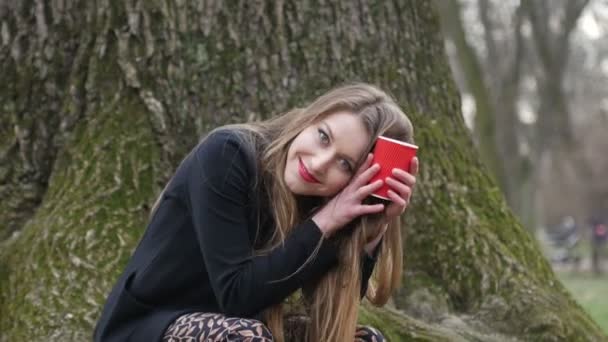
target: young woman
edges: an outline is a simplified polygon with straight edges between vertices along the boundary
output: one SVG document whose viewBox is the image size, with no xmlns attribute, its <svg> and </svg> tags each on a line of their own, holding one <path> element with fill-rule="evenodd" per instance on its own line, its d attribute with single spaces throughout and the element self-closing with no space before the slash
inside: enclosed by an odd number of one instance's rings
<svg viewBox="0 0 608 342">
<path fill-rule="evenodd" d="M 321 96 L 305 108 L 297 109 L 263 122 L 221 127 L 208 134 L 182 162 L 156 202 L 147 230 L 109 297 L 95 331 L 95 341 L 283 341 L 283 318 L 293 313 L 284 304 L 296 301 L 306 308 L 308 341 L 382 341 L 382 336 L 375 328 L 356 326 L 359 303 L 364 294 L 376 306 L 384 305 L 400 281 L 402 264 L 402 245 L 399 219 L 409 203 L 419 163 L 414 159 L 411 174 L 397 168 L 387 180 L 391 201 L 379 203 L 368 196 L 382 185 L 382 180 L 367 184 L 380 167 L 371 163 L 373 143 L 379 135 L 413 143 L 413 128 L 408 118 L 387 94 L 368 84 L 354 84 L 335 89 Z M 374 276 L 367 286 L 375 266 Z"/>
</svg>

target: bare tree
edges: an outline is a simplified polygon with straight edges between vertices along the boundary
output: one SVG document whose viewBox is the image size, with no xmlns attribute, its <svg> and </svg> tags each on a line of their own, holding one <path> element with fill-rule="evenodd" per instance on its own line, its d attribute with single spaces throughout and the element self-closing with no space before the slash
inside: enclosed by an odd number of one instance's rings
<svg viewBox="0 0 608 342">
<path fill-rule="evenodd" d="M 574 1 L 561 1 L 556 7 L 556 2 L 544 1 L 529 1 L 525 2 L 527 16 L 531 25 L 533 41 L 539 67 L 535 69 L 537 83 L 538 105 L 536 109 L 538 118 L 532 143 L 532 153 L 538 164 L 535 168 L 535 183 L 540 188 L 548 188 L 557 183 L 567 182 L 567 178 L 578 178 L 589 180 L 592 176 L 591 166 L 579 151 L 582 145 L 575 137 L 568 95 L 564 88 L 572 43 L 571 37 L 579 18 L 589 2 L 588 0 L 578 0 Z M 548 205 L 537 208 L 548 223 L 557 221 L 562 215 L 569 214 L 563 206 L 558 205 L 551 209 Z M 579 198 L 585 197 L 580 194 L 575 194 Z M 550 189 L 544 193 L 551 194 Z"/>
<path fill-rule="evenodd" d="M 479 21 L 483 29 L 483 33 L 476 46 L 470 42 L 462 17 L 462 9 L 459 0 L 437 1 L 447 38 L 453 42 L 457 56 L 456 60 L 466 81 L 464 86 L 474 97 L 476 106 L 473 132 L 482 158 L 497 179 L 510 207 L 522 218 L 525 225 L 530 229 L 534 226 L 533 222 L 525 213 L 530 204 L 528 191 L 531 187 L 532 172 L 530 155 L 520 150 L 522 137 L 519 131 L 523 128 L 517 116 L 517 103 L 519 99 L 520 82 L 524 57 L 524 39 L 521 32 L 523 20 L 523 11 L 521 3 L 512 9 L 502 3 L 503 8 L 495 8 L 500 5 L 488 0 L 478 0 Z M 511 17 L 505 21 L 504 16 Z"/>
<path fill-rule="evenodd" d="M 547 191 L 537 192 L 575 172 L 579 178 L 588 179 L 592 173 L 586 160 L 572 158 L 581 147 L 574 138 L 568 105 L 569 95 L 563 90 L 570 52 L 570 35 L 588 1 L 540 1 L 498 2 L 486 0 L 467 2 L 468 6 L 475 8 L 478 18 L 473 20 L 481 29 L 482 33 L 472 37 L 471 24 L 465 25 L 454 13 L 462 15 L 460 1 L 439 1 L 445 28 L 450 27 L 450 37 L 462 36 L 452 39 L 457 52 L 456 59 L 466 80 L 466 90 L 474 96 L 477 106 L 474 131 L 482 157 L 497 177 L 509 204 L 528 228 L 532 229 L 540 223 L 550 221 L 557 208 L 546 196 Z M 533 124 L 523 124 L 518 117 L 518 103 L 530 102 L 537 118 Z M 535 89 L 522 89 L 522 80 L 534 80 Z M 522 35 L 522 28 L 531 27 L 531 40 Z M 471 68 L 471 58 L 476 59 L 477 68 Z M 565 161 L 558 164 L 557 160 Z"/>
<path fill-rule="evenodd" d="M 537 136 L 538 140 L 535 144 L 539 153 L 562 146 L 574 144 L 574 140 L 567 101 L 564 90 L 564 81 L 567 63 L 569 56 L 570 36 L 583 10 L 587 4 L 589 0 L 570 0 L 562 2 L 562 7 L 555 6 L 555 1 L 523 1 L 527 16 L 531 24 L 534 41 L 534 47 L 542 70 L 537 76 L 539 83 L 538 89 L 540 97 L 540 104 L 538 110 Z M 552 22 L 558 23 L 551 27 Z"/>
</svg>

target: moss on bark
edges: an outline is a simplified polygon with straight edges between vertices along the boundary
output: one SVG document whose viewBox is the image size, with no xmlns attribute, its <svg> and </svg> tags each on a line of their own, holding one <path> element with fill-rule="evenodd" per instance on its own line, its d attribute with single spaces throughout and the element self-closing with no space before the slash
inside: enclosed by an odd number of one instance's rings
<svg viewBox="0 0 608 342">
<path fill-rule="evenodd" d="M 120 101 L 108 106 L 77 127 L 71 144 L 59 157 L 43 204 L 15 238 L 4 242 L 0 254 L 2 265 L 0 330 L 3 338 L 16 341 L 27 340 L 88 340 L 108 290 L 126 262 L 143 231 L 147 218 L 148 208 L 156 190 L 154 185 L 155 171 L 154 161 L 158 159 L 158 149 L 154 144 L 143 107 L 131 101 Z"/>
</svg>

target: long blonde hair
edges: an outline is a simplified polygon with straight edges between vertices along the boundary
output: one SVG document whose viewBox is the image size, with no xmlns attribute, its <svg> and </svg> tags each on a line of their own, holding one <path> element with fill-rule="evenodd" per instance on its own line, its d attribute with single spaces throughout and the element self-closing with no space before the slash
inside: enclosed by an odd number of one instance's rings
<svg viewBox="0 0 608 342">
<path fill-rule="evenodd" d="M 292 228 L 299 222 L 309 217 L 322 201 L 304 206 L 287 187 L 282 176 L 285 168 L 287 151 L 291 143 L 303 129 L 338 111 L 348 111 L 360 117 L 371 138 L 368 144 L 367 152 L 371 151 L 376 137 L 380 135 L 413 143 L 413 128 L 411 122 L 391 97 L 379 89 L 368 84 L 358 83 L 336 88 L 319 97 L 304 108 L 297 108 L 266 121 L 224 126 L 218 129 L 231 129 L 238 133 L 255 152 L 258 168 L 257 185 L 265 187 L 276 227 L 271 236 L 262 247 L 256 250 L 256 254 L 264 254 L 281 245 Z M 354 340 L 360 296 L 361 280 L 360 260 L 362 251 L 367 239 L 379 223 L 379 215 L 370 215 L 351 222 L 348 234 L 337 234 L 339 253 L 339 265 L 328 272 L 315 284 L 303 291 L 309 304 L 310 324 L 307 328 L 308 341 L 327 341 Z M 399 286 L 402 268 L 402 240 L 400 219 L 396 218 L 389 224 L 366 295 L 371 304 L 378 306 L 385 305 L 393 291 Z M 264 319 L 278 342 L 284 342 L 282 304 L 264 309 Z M 162 193 L 152 211 L 158 206 Z"/>
</svg>

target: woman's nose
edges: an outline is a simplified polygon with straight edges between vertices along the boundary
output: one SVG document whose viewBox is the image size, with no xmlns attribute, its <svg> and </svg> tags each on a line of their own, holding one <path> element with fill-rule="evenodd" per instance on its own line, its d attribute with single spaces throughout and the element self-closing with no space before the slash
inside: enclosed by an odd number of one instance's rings
<svg viewBox="0 0 608 342">
<path fill-rule="evenodd" d="M 333 157 L 331 153 L 319 153 L 312 159 L 311 172 L 315 173 L 313 174 L 321 175 L 325 174 L 328 168 Z"/>
</svg>

